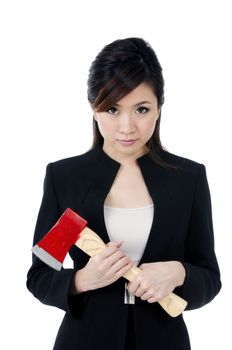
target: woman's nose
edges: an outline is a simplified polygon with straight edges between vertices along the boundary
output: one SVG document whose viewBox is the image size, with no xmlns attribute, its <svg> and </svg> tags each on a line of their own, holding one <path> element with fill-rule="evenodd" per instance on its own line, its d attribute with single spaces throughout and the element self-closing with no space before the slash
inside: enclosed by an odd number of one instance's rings
<svg viewBox="0 0 232 350">
<path fill-rule="evenodd" d="M 122 115 L 120 119 L 119 126 L 119 132 L 125 134 L 130 134 L 135 132 L 135 125 L 133 119 L 130 115 Z"/>
</svg>

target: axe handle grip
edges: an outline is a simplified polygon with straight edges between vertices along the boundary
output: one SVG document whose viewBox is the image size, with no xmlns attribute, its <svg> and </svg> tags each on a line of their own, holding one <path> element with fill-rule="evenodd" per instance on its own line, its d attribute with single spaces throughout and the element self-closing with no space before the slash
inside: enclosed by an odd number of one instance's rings
<svg viewBox="0 0 232 350">
<path fill-rule="evenodd" d="M 86 226 L 82 231 L 78 240 L 75 244 L 78 247 L 90 256 L 92 257 L 96 255 L 102 251 L 106 246 L 100 237 L 93 231 Z M 187 305 L 187 303 L 185 300 L 173 293 L 170 293 L 169 295 L 158 302 L 161 306 L 170 316 L 174 317 L 179 316 L 183 312 Z M 132 281 L 137 274 L 141 271 L 137 266 L 133 266 L 123 277 L 130 281 Z"/>
<path fill-rule="evenodd" d="M 185 300 L 174 293 L 170 293 L 169 295 L 162 299 L 157 302 L 161 305 L 161 306 L 170 316 L 175 317 L 179 316 L 184 310 L 186 308 L 187 304 Z M 127 279 L 127 280 L 132 281 L 135 276 L 141 271 L 138 267 L 134 266 L 123 276 Z"/>
</svg>

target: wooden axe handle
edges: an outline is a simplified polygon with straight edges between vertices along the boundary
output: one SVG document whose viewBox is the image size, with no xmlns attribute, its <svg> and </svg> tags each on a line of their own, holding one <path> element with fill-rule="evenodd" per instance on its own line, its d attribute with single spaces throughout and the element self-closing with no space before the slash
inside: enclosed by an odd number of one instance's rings
<svg viewBox="0 0 232 350">
<path fill-rule="evenodd" d="M 106 246 L 100 237 L 93 231 L 86 226 L 82 231 L 78 240 L 75 244 L 78 247 L 90 256 L 92 257 L 96 255 L 102 251 Z M 185 300 L 173 293 L 172 293 L 158 302 L 161 306 L 170 316 L 175 317 L 181 314 L 187 306 L 187 302 Z M 135 276 L 141 271 L 137 266 L 133 266 L 123 277 L 130 281 L 132 281 Z"/>
</svg>

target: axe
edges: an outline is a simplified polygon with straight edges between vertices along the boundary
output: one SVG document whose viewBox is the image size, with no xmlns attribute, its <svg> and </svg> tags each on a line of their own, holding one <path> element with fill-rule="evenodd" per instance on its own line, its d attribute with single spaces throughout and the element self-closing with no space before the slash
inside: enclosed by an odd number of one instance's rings
<svg viewBox="0 0 232 350">
<path fill-rule="evenodd" d="M 43 238 L 32 248 L 32 252 L 41 260 L 54 269 L 60 272 L 64 260 L 70 248 L 74 244 L 91 257 L 92 257 L 101 252 L 106 246 L 100 237 L 93 231 L 87 227 L 87 221 L 69 208 L 67 208 L 59 219 Z M 187 306 L 187 302 L 185 300 L 173 293 L 170 293 L 169 295 L 158 302 L 161 306 L 170 316 L 175 317 L 181 314 Z M 123 277 L 130 281 L 141 271 L 138 267 L 133 266 Z"/>
</svg>

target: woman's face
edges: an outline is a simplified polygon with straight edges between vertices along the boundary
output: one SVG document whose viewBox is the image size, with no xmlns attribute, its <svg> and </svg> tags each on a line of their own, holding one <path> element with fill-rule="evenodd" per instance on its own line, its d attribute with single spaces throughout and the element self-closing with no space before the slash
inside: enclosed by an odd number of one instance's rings
<svg viewBox="0 0 232 350">
<path fill-rule="evenodd" d="M 126 96 L 125 96 L 107 110 L 102 112 L 97 112 L 93 110 L 95 120 L 98 124 L 99 130 L 104 140 L 103 149 L 109 156 L 119 161 L 129 157 L 135 159 L 141 156 L 147 152 L 146 143 L 151 137 L 155 129 L 156 123 L 159 116 L 159 110 L 156 96 L 150 86 L 146 83 L 142 83 Z"/>
</svg>

